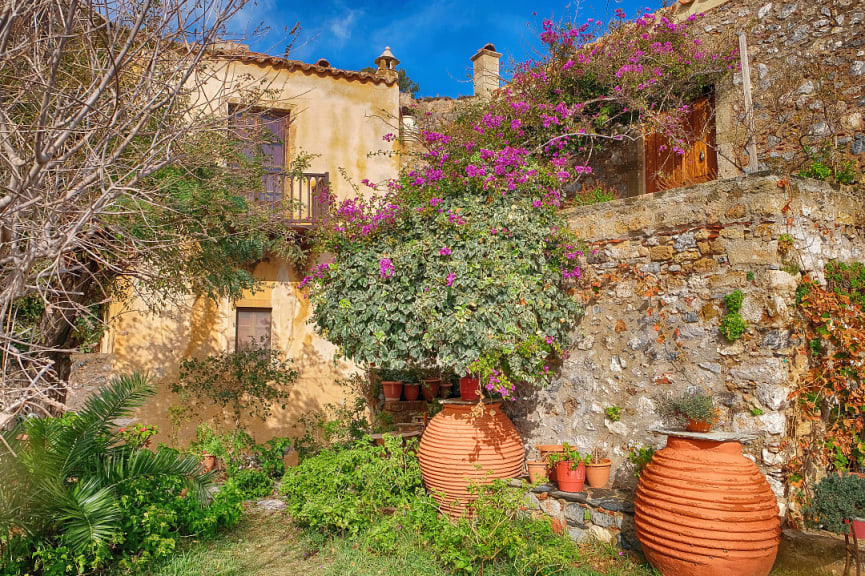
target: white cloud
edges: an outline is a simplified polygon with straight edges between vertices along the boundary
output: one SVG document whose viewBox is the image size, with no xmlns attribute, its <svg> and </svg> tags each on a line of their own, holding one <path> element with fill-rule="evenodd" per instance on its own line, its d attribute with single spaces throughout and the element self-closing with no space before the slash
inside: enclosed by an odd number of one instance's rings
<svg viewBox="0 0 865 576">
<path fill-rule="evenodd" d="M 349 9 L 339 17 L 333 18 L 326 22 L 325 27 L 330 33 L 337 47 L 342 47 L 351 37 L 353 29 L 358 18 L 363 12 L 360 10 Z"/>
</svg>

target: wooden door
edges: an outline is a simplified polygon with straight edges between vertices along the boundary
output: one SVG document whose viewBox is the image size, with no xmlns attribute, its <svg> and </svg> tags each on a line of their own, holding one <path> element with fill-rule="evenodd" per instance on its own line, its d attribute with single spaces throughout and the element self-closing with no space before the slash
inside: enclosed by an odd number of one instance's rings
<svg viewBox="0 0 865 576">
<path fill-rule="evenodd" d="M 646 193 L 650 193 L 714 180 L 717 176 L 718 168 L 715 140 L 714 106 L 711 96 L 704 96 L 692 103 L 690 111 L 686 118 L 685 130 L 690 145 L 682 156 L 672 150 L 670 143 L 664 135 L 654 133 L 645 136 L 645 157 Z"/>
</svg>

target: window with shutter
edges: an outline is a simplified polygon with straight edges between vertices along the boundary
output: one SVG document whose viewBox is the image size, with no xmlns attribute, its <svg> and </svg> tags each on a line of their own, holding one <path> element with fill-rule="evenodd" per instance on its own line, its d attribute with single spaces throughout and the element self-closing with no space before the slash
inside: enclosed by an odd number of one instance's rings
<svg viewBox="0 0 865 576">
<path fill-rule="evenodd" d="M 240 350 L 253 347 L 262 347 L 268 349 L 271 347 L 271 330 L 272 310 L 268 308 L 238 308 L 236 322 L 236 349 Z"/>
</svg>

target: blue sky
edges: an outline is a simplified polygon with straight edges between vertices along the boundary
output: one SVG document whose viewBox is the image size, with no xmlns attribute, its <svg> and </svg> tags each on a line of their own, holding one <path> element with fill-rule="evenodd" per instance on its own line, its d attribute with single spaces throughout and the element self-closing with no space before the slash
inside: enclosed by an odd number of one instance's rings
<svg viewBox="0 0 865 576">
<path fill-rule="evenodd" d="M 389 45 L 411 78 L 419 84 L 421 96 L 455 96 L 472 94 L 470 56 L 491 41 L 502 54 L 502 72 L 511 60 L 521 61 L 533 56 L 540 47 L 536 34 L 544 18 L 559 20 L 576 17 L 581 22 L 588 18 L 603 19 L 620 7 L 630 16 L 643 7 L 658 8 L 661 0 L 599 0 L 584 2 L 495 0 L 491 2 L 463 2 L 452 0 L 353 2 L 330 0 L 291 2 L 284 0 L 253 0 L 233 21 L 233 32 L 249 36 L 259 25 L 269 30 L 246 40 L 254 50 L 279 55 L 284 54 L 288 30 L 299 20 L 302 30 L 291 57 L 310 63 L 325 57 L 333 67 L 356 70 L 373 65 L 373 60 Z"/>
</svg>

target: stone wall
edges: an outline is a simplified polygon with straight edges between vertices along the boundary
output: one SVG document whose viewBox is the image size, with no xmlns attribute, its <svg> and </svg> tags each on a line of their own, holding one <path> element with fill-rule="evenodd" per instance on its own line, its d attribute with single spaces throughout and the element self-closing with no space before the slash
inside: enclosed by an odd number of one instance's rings
<svg viewBox="0 0 865 576">
<path fill-rule="evenodd" d="M 857 162 L 860 179 L 865 160 L 865 6 L 864 0 L 822 0 L 817 2 L 798 0 L 697 0 L 687 5 L 678 4 L 673 11 L 678 19 L 693 14 L 703 14 L 698 23 L 703 35 L 734 34 L 743 29 L 747 37 L 757 137 L 758 157 L 761 168 L 799 170 L 803 162 L 802 146 L 838 146 L 842 156 Z M 746 130 L 741 71 L 718 89 L 717 126 L 720 149 L 719 170 L 721 177 L 736 175 L 733 163 L 743 166 L 749 164 L 744 149 Z"/>
<path fill-rule="evenodd" d="M 627 454 L 634 445 L 662 446 L 665 439 L 648 431 L 661 423 L 655 411 L 657 397 L 696 386 L 712 390 L 721 405 L 718 429 L 758 434 L 759 439 L 745 447 L 745 452 L 763 468 L 784 510 L 783 465 L 789 460 L 792 413 L 788 395 L 808 363 L 794 334 L 795 291 L 803 271 L 819 278 L 827 260 L 865 260 L 865 200 L 817 181 L 794 179 L 790 182 L 765 174 L 711 183 L 570 210 L 570 227 L 586 244 L 580 292 L 589 296 L 574 349 L 562 367 L 560 376 L 547 389 L 526 391 L 507 409 L 526 441 L 529 458 L 537 459 L 536 444 L 569 442 L 583 452 L 602 447 L 613 460 L 613 487 L 628 489 L 636 484 Z M 742 339 L 730 343 L 717 331 L 724 308 L 723 297 L 739 288 L 745 295 L 741 313 L 750 327 Z M 622 418 L 614 422 L 605 416 L 605 407 L 619 406 Z M 794 243 L 787 251 L 780 235 L 789 233 Z"/>
</svg>

